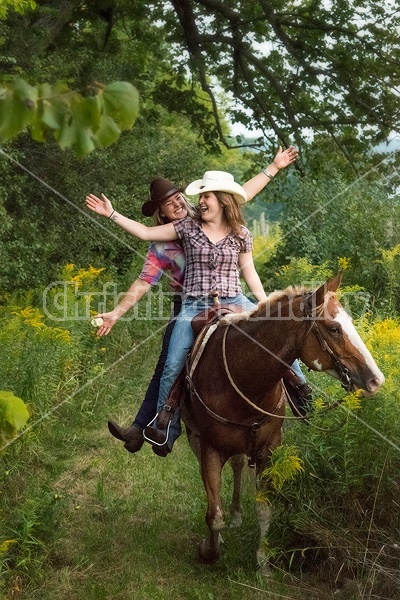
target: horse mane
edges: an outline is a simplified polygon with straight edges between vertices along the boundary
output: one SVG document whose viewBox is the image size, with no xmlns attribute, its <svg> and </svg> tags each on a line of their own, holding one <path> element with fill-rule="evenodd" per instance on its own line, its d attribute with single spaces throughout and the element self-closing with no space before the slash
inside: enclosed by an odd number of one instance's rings
<svg viewBox="0 0 400 600">
<path fill-rule="evenodd" d="M 228 314 L 221 318 L 218 324 L 222 326 L 234 323 L 245 321 L 272 313 L 273 307 L 282 301 L 286 302 L 304 294 L 309 291 L 308 289 L 303 286 L 289 286 L 283 290 L 276 290 L 268 295 L 266 300 L 261 302 L 253 309 L 244 312 Z"/>
</svg>

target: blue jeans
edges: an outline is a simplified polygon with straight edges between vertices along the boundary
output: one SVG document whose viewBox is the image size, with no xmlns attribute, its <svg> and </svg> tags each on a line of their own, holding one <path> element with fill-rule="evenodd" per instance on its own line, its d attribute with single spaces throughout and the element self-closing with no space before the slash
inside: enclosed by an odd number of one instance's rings
<svg viewBox="0 0 400 600">
<path fill-rule="evenodd" d="M 174 301 L 172 307 L 172 316 L 165 330 L 163 338 L 161 351 L 151 380 L 140 408 L 132 424 L 138 426 L 142 429 L 154 418 L 157 412 L 157 403 L 159 395 L 160 383 L 168 353 L 168 349 L 170 340 L 175 323 L 175 319 L 179 313 L 181 308 L 181 301 Z"/>
<path fill-rule="evenodd" d="M 306 381 L 306 379 L 303 374 L 298 360 L 297 359 L 292 363 L 291 368 L 296 374 L 303 383 L 307 382 Z"/>
</svg>

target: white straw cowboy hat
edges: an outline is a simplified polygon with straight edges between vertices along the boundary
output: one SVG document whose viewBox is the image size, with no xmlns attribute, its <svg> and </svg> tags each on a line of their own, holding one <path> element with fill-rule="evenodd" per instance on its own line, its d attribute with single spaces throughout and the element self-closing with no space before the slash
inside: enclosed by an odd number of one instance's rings
<svg viewBox="0 0 400 600">
<path fill-rule="evenodd" d="M 234 177 L 229 173 L 221 171 L 206 171 L 204 174 L 202 179 L 196 180 L 188 185 L 185 191 L 186 195 L 196 195 L 211 191 L 213 192 L 218 191 L 232 193 L 239 204 L 243 204 L 247 202 L 247 195 L 245 190 L 239 184 L 234 181 Z"/>
</svg>

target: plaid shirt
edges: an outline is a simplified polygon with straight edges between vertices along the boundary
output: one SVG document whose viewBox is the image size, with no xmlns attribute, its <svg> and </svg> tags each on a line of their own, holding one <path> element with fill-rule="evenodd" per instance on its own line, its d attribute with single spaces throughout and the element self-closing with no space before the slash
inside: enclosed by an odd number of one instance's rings
<svg viewBox="0 0 400 600">
<path fill-rule="evenodd" d="M 183 251 L 182 244 L 178 241 L 170 241 L 172 242 L 157 243 L 153 242 L 150 246 L 146 256 L 144 265 L 140 274 L 139 278 L 152 285 L 156 284 L 162 276 L 163 272 L 170 271 L 170 286 L 172 291 L 176 293 L 181 291 L 182 283 L 184 278 L 185 262 L 185 256 Z"/>
<path fill-rule="evenodd" d="M 184 219 L 173 222 L 177 235 L 181 239 L 186 258 L 186 268 L 183 286 L 183 292 L 188 295 L 195 296 L 208 296 L 212 290 L 217 290 L 220 297 L 234 297 L 242 293 L 240 282 L 238 264 L 239 254 L 252 251 L 252 237 L 250 231 L 242 225 L 240 235 L 229 234 L 214 245 L 203 232 L 200 225 L 189 216 Z"/>
</svg>

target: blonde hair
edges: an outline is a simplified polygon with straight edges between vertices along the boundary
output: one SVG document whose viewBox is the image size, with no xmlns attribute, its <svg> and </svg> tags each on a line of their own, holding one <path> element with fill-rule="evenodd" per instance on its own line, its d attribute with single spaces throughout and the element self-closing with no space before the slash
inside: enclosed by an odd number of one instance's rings
<svg viewBox="0 0 400 600">
<path fill-rule="evenodd" d="M 161 215 L 162 210 L 160 205 L 156 210 L 153 215 L 153 220 L 155 225 L 162 225 L 170 222 L 170 220 L 166 217 Z M 189 200 L 185 197 L 183 193 L 180 193 L 180 194 L 184 201 L 188 216 L 193 217 L 195 213 L 195 208 L 191 205 Z"/>
</svg>

